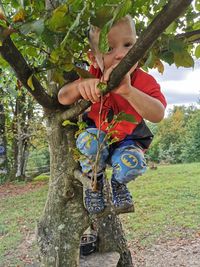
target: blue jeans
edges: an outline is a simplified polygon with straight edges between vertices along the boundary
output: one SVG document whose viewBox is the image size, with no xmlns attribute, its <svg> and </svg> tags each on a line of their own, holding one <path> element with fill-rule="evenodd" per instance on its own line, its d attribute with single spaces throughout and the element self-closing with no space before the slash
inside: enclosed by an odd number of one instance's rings
<svg viewBox="0 0 200 267">
<path fill-rule="evenodd" d="M 134 140 L 124 140 L 110 147 L 105 140 L 106 133 L 95 128 L 88 128 L 78 136 L 76 143 L 77 147 L 84 156 L 80 159 L 80 163 L 83 173 L 92 174 L 94 170 L 94 164 L 98 150 L 100 145 L 101 147 L 97 169 L 97 172 L 99 175 L 104 172 L 107 164 L 111 165 L 113 170 L 112 175 L 112 179 L 113 179 L 120 183 L 127 183 L 134 179 L 138 176 L 143 174 L 146 170 L 146 163 L 143 152 Z"/>
</svg>

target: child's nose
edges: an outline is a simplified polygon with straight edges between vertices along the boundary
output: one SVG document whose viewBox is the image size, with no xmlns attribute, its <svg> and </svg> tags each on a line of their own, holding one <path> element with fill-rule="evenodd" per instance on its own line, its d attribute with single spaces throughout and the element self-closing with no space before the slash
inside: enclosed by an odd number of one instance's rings
<svg viewBox="0 0 200 267">
<path fill-rule="evenodd" d="M 121 60 L 126 54 L 128 52 L 124 49 L 120 49 L 116 51 L 115 59 L 116 58 L 117 60 Z"/>
</svg>

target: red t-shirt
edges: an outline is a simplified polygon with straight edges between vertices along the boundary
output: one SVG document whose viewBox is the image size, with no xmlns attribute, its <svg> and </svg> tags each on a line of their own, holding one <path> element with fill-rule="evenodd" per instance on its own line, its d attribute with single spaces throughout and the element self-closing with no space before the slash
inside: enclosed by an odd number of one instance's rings
<svg viewBox="0 0 200 267">
<path fill-rule="evenodd" d="M 126 113 L 126 114 L 130 114 L 134 116 L 135 120 L 140 123 L 142 119 L 141 115 L 137 113 L 137 112 L 130 104 L 130 103 L 121 96 L 113 92 L 109 92 L 111 93 L 107 96 L 103 96 L 103 101 L 102 108 L 100 102 L 92 104 L 91 109 L 88 113 L 88 117 L 95 122 L 96 127 L 108 133 L 107 127 L 111 124 L 106 121 L 109 110 L 112 110 L 115 115 L 122 111 Z M 166 107 L 166 101 L 164 95 L 161 93 L 160 86 L 152 76 L 138 68 L 134 72 L 131 79 L 131 85 L 141 91 L 157 99 Z M 116 137 L 122 140 L 128 135 L 132 134 L 134 130 L 138 125 L 127 121 L 122 121 L 116 124 L 115 124 L 113 128 L 108 131 L 116 131 L 111 137 Z M 95 77 L 100 78 L 101 76 L 101 72 L 92 66 L 90 68 L 90 73 L 94 75 Z M 98 114 L 101 108 L 101 115 Z"/>
</svg>

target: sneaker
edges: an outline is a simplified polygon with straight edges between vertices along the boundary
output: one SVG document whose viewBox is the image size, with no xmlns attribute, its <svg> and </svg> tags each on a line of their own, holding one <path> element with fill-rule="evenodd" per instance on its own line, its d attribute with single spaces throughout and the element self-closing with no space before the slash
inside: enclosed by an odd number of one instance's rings
<svg viewBox="0 0 200 267">
<path fill-rule="evenodd" d="M 116 209 L 123 210 L 127 210 L 131 208 L 134 209 L 132 197 L 126 185 L 127 184 L 121 184 L 116 181 L 113 179 L 111 180 L 112 192 L 112 200 L 114 205 Z"/>
<path fill-rule="evenodd" d="M 102 212 L 105 208 L 105 204 L 102 189 L 103 191 L 103 179 L 102 179 L 97 182 L 98 188 L 98 190 L 96 191 L 91 190 L 93 189 L 87 189 L 85 190 L 84 201 L 85 207 L 90 214 L 97 214 Z"/>
</svg>

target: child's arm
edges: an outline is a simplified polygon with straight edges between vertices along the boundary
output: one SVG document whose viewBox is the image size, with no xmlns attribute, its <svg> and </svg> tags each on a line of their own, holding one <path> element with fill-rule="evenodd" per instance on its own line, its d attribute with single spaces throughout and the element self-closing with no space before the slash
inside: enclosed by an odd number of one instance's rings
<svg viewBox="0 0 200 267">
<path fill-rule="evenodd" d="M 93 78 L 89 78 L 91 79 L 80 79 L 66 85 L 61 88 L 58 94 L 58 99 L 61 104 L 65 105 L 69 105 L 74 103 L 78 100 L 82 98 L 89 101 L 94 102 L 99 102 L 100 92 L 97 86 L 99 82 L 99 79 Z"/>
<path fill-rule="evenodd" d="M 128 90 L 125 94 L 121 94 L 134 108 L 143 118 L 148 120 L 151 122 L 156 123 L 161 121 L 164 117 L 165 108 L 161 102 L 159 100 L 148 95 L 132 86 L 130 86 L 129 91 Z"/>
<path fill-rule="evenodd" d="M 113 91 L 118 94 L 119 94 L 128 101 L 131 105 L 143 118 L 148 120 L 151 122 L 156 123 L 161 121 L 164 117 L 165 108 L 163 104 L 157 99 L 148 95 L 141 91 L 131 85 L 131 81 L 130 74 L 128 73 L 121 82 L 119 86 Z M 104 75 L 104 81 L 108 81 L 109 80 L 109 76 L 113 69 L 113 67 L 109 68 Z M 136 65 L 130 70 L 132 71 L 138 65 Z"/>
</svg>

